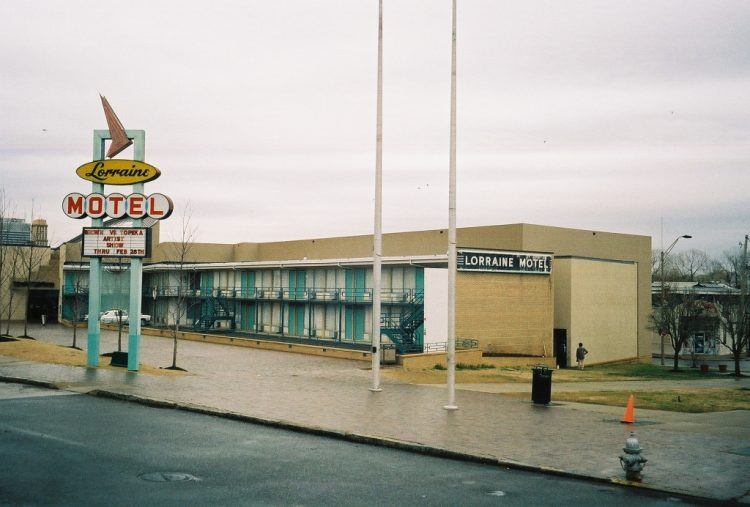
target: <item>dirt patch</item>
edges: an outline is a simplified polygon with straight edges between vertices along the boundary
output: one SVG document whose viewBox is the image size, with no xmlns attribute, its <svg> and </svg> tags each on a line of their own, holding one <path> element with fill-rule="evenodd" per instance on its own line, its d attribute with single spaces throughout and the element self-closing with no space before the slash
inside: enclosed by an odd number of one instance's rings
<svg viewBox="0 0 750 507">
<path fill-rule="evenodd" d="M 0 355 L 14 357 L 21 360 L 37 362 L 76 366 L 86 366 L 87 355 L 84 351 L 49 343 L 23 339 L 17 341 L 0 343 Z M 153 375 L 181 376 L 187 374 L 181 371 L 161 369 L 141 363 L 139 372 Z M 100 368 L 124 370 L 124 368 L 113 367 L 109 366 L 110 358 L 101 356 L 100 361 Z"/>
</svg>

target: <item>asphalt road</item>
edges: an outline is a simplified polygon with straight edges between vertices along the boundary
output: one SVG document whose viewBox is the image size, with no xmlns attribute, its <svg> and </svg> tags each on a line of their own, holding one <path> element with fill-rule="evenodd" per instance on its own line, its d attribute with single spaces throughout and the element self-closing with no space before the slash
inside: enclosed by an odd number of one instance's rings
<svg viewBox="0 0 750 507">
<path fill-rule="evenodd" d="M 174 410 L 150 408 L 136 404 L 0 382 L 0 505 L 431 505 L 673 505 L 682 501 L 667 495 L 426 456 L 381 447 L 369 446 Z"/>
</svg>

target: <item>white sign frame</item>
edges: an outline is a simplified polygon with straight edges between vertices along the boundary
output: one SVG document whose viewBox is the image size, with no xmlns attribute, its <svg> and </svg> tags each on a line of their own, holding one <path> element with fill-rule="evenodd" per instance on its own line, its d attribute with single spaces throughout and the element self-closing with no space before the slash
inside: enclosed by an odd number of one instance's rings
<svg viewBox="0 0 750 507">
<path fill-rule="evenodd" d="M 150 229 L 146 227 L 84 227 L 82 232 L 81 251 L 82 257 L 109 258 L 145 258 L 150 256 Z M 91 233 L 93 229 L 102 233 Z M 136 253 L 132 253 L 135 249 Z"/>
</svg>

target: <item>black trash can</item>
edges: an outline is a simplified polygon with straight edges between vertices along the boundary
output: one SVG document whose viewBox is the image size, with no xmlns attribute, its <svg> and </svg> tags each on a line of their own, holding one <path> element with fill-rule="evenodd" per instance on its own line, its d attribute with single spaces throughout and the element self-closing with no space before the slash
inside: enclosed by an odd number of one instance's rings
<svg viewBox="0 0 750 507">
<path fill-rule="evenodd" d="M 546 366 L 542 365 L 533 366 L 532 387 L 532 402 L 535 404 L 549 404 L 551 400 L 551 386 L 552 370 Z"/>
</svg>

